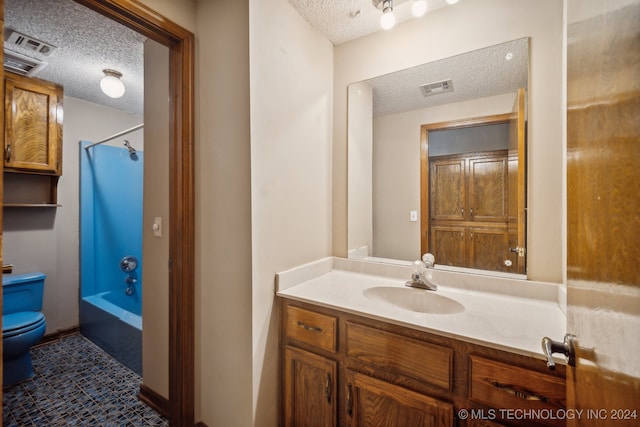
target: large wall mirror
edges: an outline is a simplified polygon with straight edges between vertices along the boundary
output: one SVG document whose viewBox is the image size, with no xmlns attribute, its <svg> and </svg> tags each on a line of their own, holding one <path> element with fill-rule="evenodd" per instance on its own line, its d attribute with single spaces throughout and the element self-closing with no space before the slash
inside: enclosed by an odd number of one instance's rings
<svg viewBox="0 0 640 427">
<path fill-rule="evenodd" d="M 529 68 L 529 38 L 523 38 L 351 84 L 348 88 L 348 245 L 350 258 L 363 258 L 386 262 L 409 262 L 420 258 L 428 250 L 436 254 L 436 268 L 468 269 L 489 274 L 526 274 L 526 268 L 526 152 L 526 97 Z"/>
</svg>

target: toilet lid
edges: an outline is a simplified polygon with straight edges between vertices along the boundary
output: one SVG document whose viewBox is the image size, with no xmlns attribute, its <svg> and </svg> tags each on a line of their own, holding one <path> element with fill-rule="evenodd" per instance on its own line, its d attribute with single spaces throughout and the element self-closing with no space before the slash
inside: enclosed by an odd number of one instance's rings
<svg viewBox="0 0 640 427">
<path fill-rule="evenodd" d="M 44 315 L 40 312 L 20 312 L 9 314 L 2 316 L 2 327 L 3 337 L 14 334 L 17 332 L 21 333 L 39 326 L 44 322 Z"/>
</svg>

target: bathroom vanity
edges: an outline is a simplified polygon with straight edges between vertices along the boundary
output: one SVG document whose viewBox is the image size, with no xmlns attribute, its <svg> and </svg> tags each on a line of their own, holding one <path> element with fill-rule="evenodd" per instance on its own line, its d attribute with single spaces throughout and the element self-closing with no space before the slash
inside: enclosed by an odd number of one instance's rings
<svg viewBox="0 0 640 427">
<path fill-rule="evenodd" d="M 540 346 L 541 336 L 563 334 L 563 315 L 553 295 L 554 289 L 543 284 L 507 295 L 491 292 L 488 284 L 484 290 L 463 289 L 466 278 L 455 277 L 449 278 L 458 288 L 441 286 L 436 292 L 405 288 L 400 276 L 411 269 L 333 258 L 326 261 L 278 274 L 278 293 L 281 311 L 282 423 L 286 426 L 313 425 L 326 426 L 484 426 L 565 425 L 565 365 L 558 361 L 555 370 L 549 370 Z M 443 281 L 445 276 L 439 275 L 433 279 Z"/>
</svg>

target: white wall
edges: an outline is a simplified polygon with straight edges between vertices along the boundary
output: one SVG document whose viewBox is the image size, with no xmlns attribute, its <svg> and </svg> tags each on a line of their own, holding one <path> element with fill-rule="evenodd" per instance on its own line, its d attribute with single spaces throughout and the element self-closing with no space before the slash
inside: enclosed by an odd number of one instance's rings
<svg viewBox="0 0 640 427">
<path fill-rule="evenodd" d="M 149 39 L 144 43 L 144 92 L 145 154 L 142 234 L 143 266 L 143 321 L 142 344 L 144 350 L 142 356 L 144 385 L 168 398 L 169 334 L 168 314 L 169 300 L 168 272 L 169 244 L 168 226 L 170 222 L 169 209 L 169 117 L 170 113 L 169 96 L 169 48 Z M 162 237 L 155 237 L 152 229 L 155 216 L 162 218 Z"/>
<path fill-rule="evenodd" d="M 58 184 L 58 203 L 62 206 L 57 208 L 4 208 L 3 229 L 3 241 L 4 263 L 14 263 L 14 273 L 41 271 L 47 275 L 45 284 L 43 310 L 47 323 L 46 335 L 79 326 L 79 148 L 79 140 L 88 140 L 97 141 L 143 122 L 141 117 L 65 96 L 64 102 L 63 147 L 63 173 Z M 142 131 L 137 131 L 126 137 L 137 150 L 142 148 Z"/>
<path fill-rule="evenodd" d="M 277 316 L 274 307 L 274 278 L 276 272 L 331 253 L 331 188 L 332 46 L 308 26 L 285 0 L 243 1 L 197 1 L 196 112 L 196 419 L 211 425 L 239 426 L 258 425 L 277 426 L 278 377 Z M 188 14 L 189 3 L 173 12 L 164 1 L 157 10 L 172 19 Z M 154 351 L 150 343 L 143 351 Z M 155 2 L 147 0 L 149 5 L 155 9 Z"/>
<path fill-rule="evenodd" d="M 196 349 L 197 353 L 196 376 L 196 418 L 211 426 L 252 426 L 252 355 L 251 334 L 252 310 L 251 185 L 249 77 L 249 0 L 227 1 L 198 1 L 197 19 L 198 31 L 196 99 L 197 104 L 195 173 L 196 179 Z"/>
<path fill-rule="evenodd" d="M 253 273 L 252 296 L 253 407 L 254 415 L 253 425 L 277 426 L 278 400 L 278 314 L 274 305 L 274 279 L 277 272 L 331 254 L 331 159 L 333 46 L 305 22 L 286 0 L 252 0 L 250 4 L 251 140 L 252 229 L 253 233 L 252 258 Z"/>
<path fill-rule="evenodd" d="M 333 255 L 346 256 L 347 251 L 346 230 L 347 218 L 346 195 L 347 178 L 346 147 L 347 124 L 346 115 L 347 86 L 351 83 L 416 65 L 523 37 L 530 37 L 529 125 L 529 166 L 528 277 L 533 280 L 561 282 L 563 277 L 562 220 L 564 214 L 562 207 L 562 33 L 563 2 L 554 0 L 542 0 L 534 2 L 522 0 L 462 1 L 452 7 L 446 7 L 427 14 L 422 18 L 408 21 L 387 32 L 379 32 L 339 46 L 335 47 L 334 101 L 334 186 Z"/>
</svg>

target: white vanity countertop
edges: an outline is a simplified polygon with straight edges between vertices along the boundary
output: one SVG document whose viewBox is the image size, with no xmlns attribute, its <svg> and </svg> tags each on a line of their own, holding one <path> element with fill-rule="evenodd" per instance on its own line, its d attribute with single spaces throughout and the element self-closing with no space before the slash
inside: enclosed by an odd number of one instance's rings
<svg viewBox="0 0 640 427">
<path fill-rule="evenodd" d="M 558 285 L 499 278 L 489 278 L 466 274 L 434 271 L 433 281 L 439 286 L 434 294 L 450 298 L 464 305 L 464 310 L 451 314 L 433 314 L 417 312 L 395 306 L 386 301 L 365 297 L 365 291 L 375 287 L 394 287 L 414 291 L 404 286 L 405 281 L 409 278 L 411 269 L 406 266 L 385 266 L 381 264 L 335 258 L 328 258 L 277 274 L 277 296 L 310 303 L 400 325 L 520 354 L 545 359 L 541 347 L 541 339 L 545 336 L 561 341 L 565 335 L 566 321 L 558 300 Z M 414 290 L 418 292 L 432 292 L 423 290 Z M 497 292 L 503 288 L 505 293 Z"/>
</svg>

